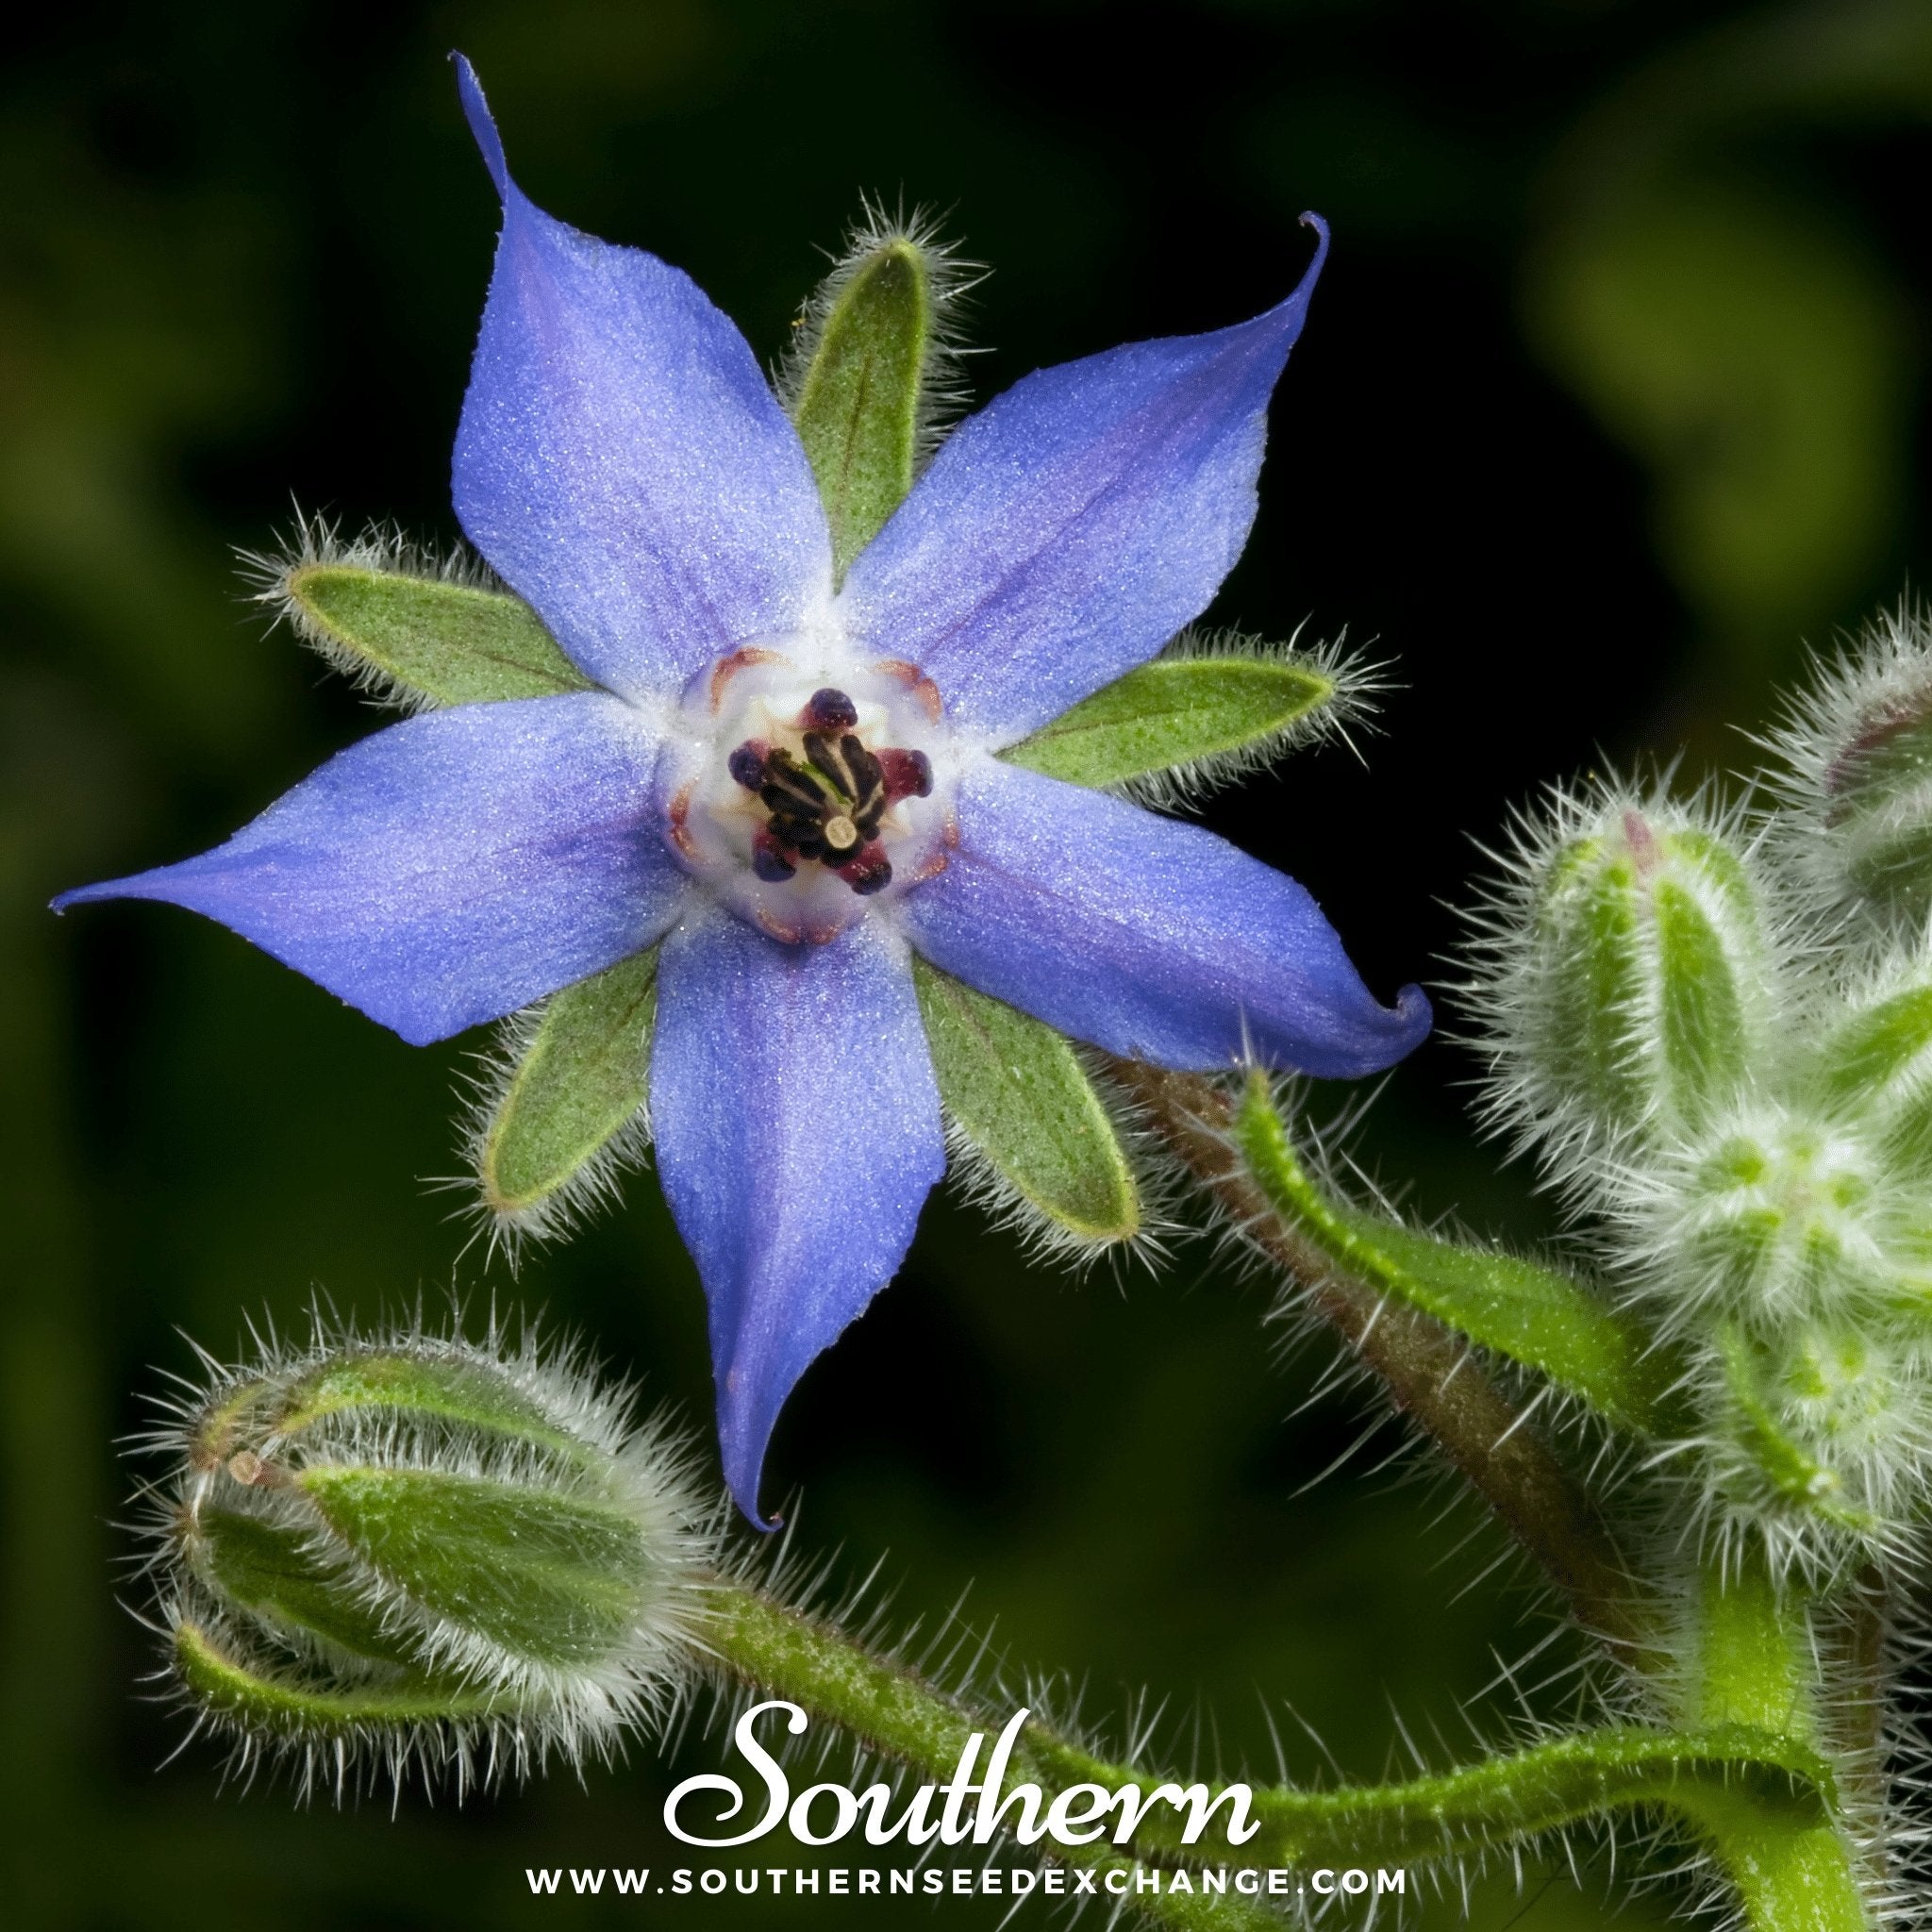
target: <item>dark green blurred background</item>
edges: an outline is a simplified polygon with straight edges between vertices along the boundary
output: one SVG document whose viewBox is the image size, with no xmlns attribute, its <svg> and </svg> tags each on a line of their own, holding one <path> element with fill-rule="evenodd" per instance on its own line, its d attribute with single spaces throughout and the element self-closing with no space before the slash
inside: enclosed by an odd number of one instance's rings
<svg viewBox="0 0 1932 1932">
<path fill-rule="evenodd" d="M 1730 8 L 1663 0 L 1234 0 L 1191 7 L 688 0 L 342 8 L 260 1 L 44 8 L 0 58 L 0 741 L 7 1291 L 0 1365 L 6 1507 L 2 1911 L 18 1926 L 508 1926 L 663 1907 L 529 1901 L 525 1864 L 666 1862 L 656 1761 L 451 1809 L 292 1813 L 281 1794 L 224 1792 L 206 1747 L 158 1772 L 173 1721 L 137 1698 L 150 1641 L 116 1605 L 126 1474 L 110 1449 L 189 1333 L 227 1353 L 246 1310 L 293 1318 L 317 1285 L 358 1314 L 451 1286 L 543 1307 L 709 1428 L 699 1291 L 647 1176 L 583 1238 L 508 1274 L 472 1253 L 428 1178 L 453 1172 L 452 1093 L 477 1041 L 416 1053 L 221 930 L 164 908 L 43 913 L 54 889 L 200 850 L 374 720 L 242 603 L 231 549 L 263 545 L 302 507 L 448 541 L 446 459 L 494 238 L 495 206 L 458 114 L 444 51 L 476 58 L 525 187 L 559 216 L 687 266 L 771 357 L 862 190 L 930 202 L 994 275 L 975 299 L 975 391 L 1128 337 L 1224 324 L 1279 298 L 1305 262 L 1304 207 L 1332 218 L 1336 253 L 1278 401 L 1257 534 L 1219 608 L 1256 629 L 1373 639 L 1400 673 L 1366 770 L 1332 750 L 1218 806 L 1215 822 L 1316 889 L 1381 991 L 1444 966 L 1478 838 L 1546 777 L 1687 743 L 1692 770 L 1736 762 L 1800 655 L 1924 575 L 1932 10 L 1921 0 Z M 1547 1628 L 1487 1525 L 1439 1491 L 1374 1472 L 1390 1436 L 1306 1494 L 1299 1488 L 1354 1438 L 1362 1411 L 1346 1392 L 1303 1405 L 1328 1357 L 1257 1347 L 1268 1291 L 1190 1241 L 1161 1275 L 1051 1274 L 941 1199 L 903 1277 L 802 1387 L 774 1444 L 774 1487 L 798 1486 L 800 1541 L 858 1574 L 882 1552 L 907 1619 L 966 1605 L 1015 1662 L 1070 1672 L 1097 1717 L 1151 1687 L 1181 1740 L 1266 1768 L 1265 1700 L 1291 1702 L 1352 1774 L 1382 1771 L 1397 1728 L 1466 1743 L 1459 1707 Z M 1460 1126 L 1468 1059 L 1439 1041 L 1395 1075 L 1367 1141 L 1421 1203 L 1523 1234 L 1546 1212 Z M 1533 1874 L 1477 1892 L 1479 1924 L 1596 1925 L 1605 1890 Z M 687 1741 L 675 1774 L 715 1762 L 716 1743 Z M 830 1923 L 827 1904 L 738 1920 Z M 947 1902 L 951 1923 L 993 1924 L 998 1909 Z"/>
</svg>

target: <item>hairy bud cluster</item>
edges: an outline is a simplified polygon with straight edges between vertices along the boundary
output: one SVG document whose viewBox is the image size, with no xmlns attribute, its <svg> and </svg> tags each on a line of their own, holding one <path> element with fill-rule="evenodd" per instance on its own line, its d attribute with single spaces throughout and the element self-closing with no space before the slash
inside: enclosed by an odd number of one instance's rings
<svg viewBox="0 0 1932 1932">
<path fill-rule="evenodd" d="M 1695 1428 L 1667 1463 L 1694 1485 L 1702 1520 L 1721 1541 L 1751 1536 L 1780 1563 L 1816 1573 L 1906 1551 L 1932 1506 L 1932 627 L 1904 616 L 1882 626 L 1855 663 L 1824 675 L 1781 741 L 1790 767 L 1774 808 L 1748 812 L 1606 783 L 1522 825 L 1504 886 L 1483 914 L 1482 971 L 1474 990 L 1491 1068 L 1491 1119 L 1536 1152 L 1599 1240 L 1612 1276 L 1684 1361 Z"/>
<path fill-rule="evenodd" d="M 368 1765 L 399 1780 L 411 1765 L 465 1785 L 540 1768 L 549 1757 L 609 1756 L 625 1728 L 662 1707 L 682 1677 L 692 1617 L 713 1561 L 714 1528 L 693 1502 L 684 1450 L 658 1429 L 629 1424 L 624 1392 L 601 1390 L 579 1364 L 491 1338 L 484 1346 L 408 1329 L 370 1341 L 322 1333 L 309 1347 L 236 1369 L 216 1368 L 151 1442 L 175 1459 L 174 1478 L 157 1492 L 150 1567 L 159 1576 L 173 1681 L 198 1723 L 230 1738 L 244 1766 L 262 1755 L 292 1758 L 302 1783 L 336 1785 Z"/>
</svg>

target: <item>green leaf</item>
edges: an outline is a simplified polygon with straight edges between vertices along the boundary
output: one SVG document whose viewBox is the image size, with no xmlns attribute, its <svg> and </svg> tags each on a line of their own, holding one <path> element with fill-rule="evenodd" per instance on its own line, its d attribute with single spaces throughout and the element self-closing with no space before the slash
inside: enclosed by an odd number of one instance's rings
<svg viewBox="0 0 1932 1932">
<path fill-rule="evenodd" d="M 651 1558 L 639 1524 L 618 1508 L 545 1487 L 426 1469 L 317 1465 L 293 1477 L 332 1530 L 379 1574 L 424 1607 L 528 1658 L 560 1667 L 599 1665 L 613 1656 L 634 1626 L 653 1581 Z"/>
<path fill-rule="evenodd" d="M 1048 1026 L 915 959 L 915 983 L 942 1101 L 958 1129 L 1024 1199 L 1083 1241 L 1097 1243 L 1129 1239 L 1141 1229 L 1141 1210 L 1133 1174 L 1107 1108 L 1067 1041 Z"/>
<path fill-rule="evenodd" d="M 328 1736 L 359 1742 L 372 1726 L 398 1728 L 490 1717 L 504 1711 L 506 1699 L 488 1690 L 419 1672 L 368 1685 L 336 1689 L 286 1669 L 264 1668 L 237 1655 L 194 1623 L 184 1619 L 174 1633 L 174 1661 L 177 1674 L 199 1704 L 250 1732 L 307 1743 Z"/>
<path fill-rule="evenodd" d="M 303 637 L 345 671 L 434 706 L 552 695 L 594 689 L 563 654 L 534 611 L 512 594 L 373 567 L 321 562 L 298 564 L 279 586 L 286 608 Z"/>
<path fill-rule="evenodd" d="M 1294 728 L 1335 696 L 1337 680 L 1307 659 L 1284 655 L 1165 656 L 1137 669 L 1083 700 L 1026 740 L 1001 754 L 1008 760 L 1057 778 L 1093 788 L 1248 751 Z"/>
<path fill-rule="evenodd" d="M 909 238 L 894 237 L 839 271 L 820 297 L 825 311 L 795 396 L 794 420 L 814 471 L 831 527 L 835 570 L 840 575 L 904 500 L 913 481 L 924 383 L 931 346 L 931 277 L 925 255 Z"/>
<path fill-rule="evenodd" d="M 523 1217 L 541 1232 L 541 1214 L 621 1135 L 637 1130 L 647 1097 L 649 1058 L 657 994 L 658 952 L 654 947 L 561 991 L 550 999 L 479 1139 L 476 1160 L 484 1200 L 493 1212 L 512 1222 Z"/>
<path fill-rule="evenodd" d="M 1674 1364 L 1642 1329 L 1575 1280 L 1528 1260 L 1424 1233 L 1325 1197 L 1300 1165 L 1263 1075 L 1252 1077 L 1235 1118 L 1236 1142 L 1249 1171 L 1274 1208 L 1341 1272 L 1425 1312 L 1481 1345 L 1536 1370 L 1612 1421 L 1647 1436 L 1667 1430 Z"/>
</svg>

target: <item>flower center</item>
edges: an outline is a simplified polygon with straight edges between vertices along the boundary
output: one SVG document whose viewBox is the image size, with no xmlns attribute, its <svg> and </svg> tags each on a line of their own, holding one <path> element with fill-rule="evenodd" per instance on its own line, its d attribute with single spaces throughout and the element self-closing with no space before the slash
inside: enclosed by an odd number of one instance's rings
<svg viewBox="0 0 1932 1932">
<path fill-rule="evenodd" d="M 846 692 L 827 686 L 813 692 L 798 721 L 798 747 L 749 738 L 731 752 L 727 766 L 735 781 L 757 796 L 770 817 L 754 838 L 753 867 L 760 878 L 774 883 L 792 878 L 801 863 L 816 863 L 835 872 L 855 892 L 871 896 L 891 882 L 892 865 L 877 835 L 886 811 L 902 797 L 931 795 L 931 762 L 924 752 L 888 746 L 875 755 L 857 732 L 858 708 Z"/>
<path fill-rule="evenodd" d="M 735 912 L 787 941 L 825 941 L 864 915 L 866 902 L 890 889 L 905 890 L 943 868 L 954 835 L 948 791 L 935 775 L 947 743 L 937 691 L 913 667 L 894 661 L 827 660 L 799 639 L 738 650 L 699 679 L 684 704 L 685 727 L 668 746 L 658 778 L 669 842 L 689 869 Z M 819 658 L 820 676 L 793 659 Z"/>
</svg>

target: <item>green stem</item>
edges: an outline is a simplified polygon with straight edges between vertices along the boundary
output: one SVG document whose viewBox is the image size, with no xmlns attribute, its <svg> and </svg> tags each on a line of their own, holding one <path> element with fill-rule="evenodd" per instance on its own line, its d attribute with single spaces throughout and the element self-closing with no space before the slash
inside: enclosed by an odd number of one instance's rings
<svg viewBox="0 0 1932 1932">
<path fill-rule="evenodd" d="M 710 1592 L 700 1638 L 728 1680 L 794 1702 L 812 1718 L 829 1723 L 865 1747 L 942 1785 L 952 1778 L 974 1733 L 983 1738 L 981 1763 L 1001 1724 L 937 1689 L 902 1662 L 869 1651 L 843 1633 L 741 1585 L 721 1580 Z M 1155 1868 L 1107 1842 L 1069 1846 L 1048 1843 L 1040 1849 L 1057 1862 L 1093 1870 L 1104 1891 L 1112 1874 L 1124 1874 L 1115 1892 L 1151 1921 L 1188 1932 L 1280 1932 L 1278 1916 L 1239 1896 L 1169 1892 Z M 1013 1755 L 1004 1790 L 1026 1782 L 1041 1785 L 1046 1803 L 1079 1781 L 1055 1755 L 1065 1748 L 1041 1726 L 1028 1725 Z M 1236 1862 L 1214 1855 L 1196 1862 L 1220 1864 Z"/>
<path fill-rule="evenodd" d="M 1691 1723 L 1747 1725 L 1790 1740 L 1790 1748 L 1808 1748 L 1821 1732 L 1817 1675 L 1804 1593 L 1791 1584 L 1780 1589 L 1759 1557 L 1728 1574 L 1708 1564 L 1700 1576 L 1694 1605 L 1694 1662 L 1686 1715 Z M 1825 1808 L 1773 1802 L 1761 1794 L 1704 1786 L 1682 1809 L 1736 1890 L 1744 1924 L 1763 1932 L 1871 1932 L 1874 1924 L 1854 1848 L 1840 1820 L 1837 1790 Z"/>
<path fill-rule="evenodd" d="M 1193 1808 L 1164 1801 L 1144 1810 L 1126 1849 L 1108 1844 L 1053 1848 L 1055 1858 L 1104 1868 L 1396 1866 L 1467 1854 L 1617 1810 L 1661 1807 L 1686 1819 L 1713 1847 L 1747 1899 L 1789 1898 L 1792 1885 L 1819 1886 L 1832 1872 L 1831 1773 L 1806 1740 L 1736 1722 L 1691 1735 L 1624 1725 L 1565 1737 L 1456 1771 L 1397 1784 L 1310 1791 L 1283 1787 L 1252 1790 L 1254 1834 L 1239 1846 L 1226 1840 L 1223 1807 L 1191 1845 L 1182 1836 Z M 875 1655 L 837 1630 L 740 1584 L 715 1586 L 703 1636 L 724 1676 L 791 1702 L 871 1749 L 944 1785 L 976 1732 L 985 1740 L 979 1768 L 1002 1721 L 934 1688 L 903 1663 Z M 1041 1787 L 1041 1812 L 1076 1786 L 1150 1790 L 1170 1781 L 1155 1773 L 1101 1759 L 1035 1721 L 1022 1729 L 1000 1796 L 1026 1783 Z M 1144 1894 L 1136 1903 L 1164 1923 L 1229 1924 L 1222 1902 Z M 1846 1932 L 1864 1922 L 1817 1916 L 1752 1921 L 1778 1932 Z M 1201 1812 L 1227 1788 L 1204 1782 Z"/>
<path fill-rule="evenodd" d="M 1431 1314 L 1356 1277 L 1275 1208 L 1234 1149 L 1232 1108 L 1225 1093 L 1207 1075 L 1165 1072 L 1137 1062 L 1114 1061 L 1111 1071 L 1142 1108 L 1155 1134 L 1218 1202 L 1245 1237 L 1304 1287 L 1308 1307 L 1336 1330 L 1382 1383 L 1393 1406 L 1427 1434 L 1564 1594 L 1576 1620 L 1626 1657 L 1641 1661 L 1650 1641 L 1626 1566 L 1594 1503 L 1541 1433 L 1472 1355 L 1469 1342 Z"/>
<path fill-rule="evenodd" d="M 1631 1316 L 1582 1283 L 1546 1265 L 1424 1232 L 1328 1197 L 1303 1166 L 1265 1074 L 1252 1074 L 1232 1118 L 1233 1137 L 1249 1174 L 1274 1213 L 1335 1268 L 1361 1285 L 1412 1307 L 1583 1400 L 1612 1424 L 1640 1435 L 1678 1434 L 1688 1420 L 1672 1406 L 1683 1364 Z"/>
</svg>

